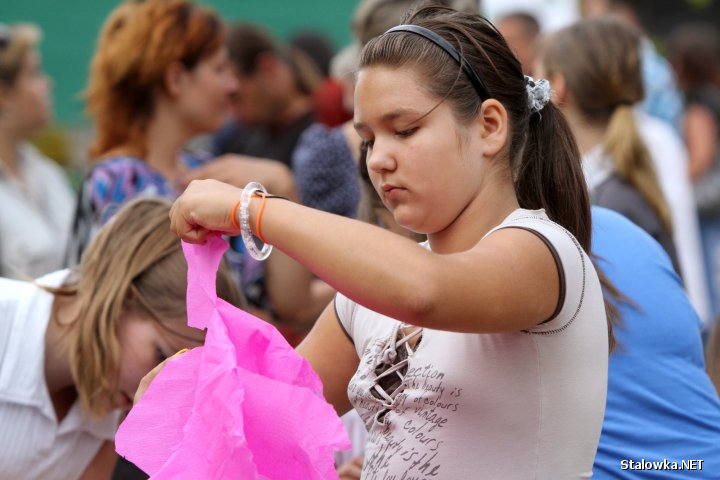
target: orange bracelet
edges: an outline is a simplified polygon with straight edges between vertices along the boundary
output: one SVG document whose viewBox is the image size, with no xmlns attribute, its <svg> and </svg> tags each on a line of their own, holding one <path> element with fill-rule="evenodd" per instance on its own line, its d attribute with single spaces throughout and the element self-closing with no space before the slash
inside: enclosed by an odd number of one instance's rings
<svg viewBox="0 0 720 480">
<path fill-rule="evenodd" d="M 256 236 L 265 244 L 268 242 L 263 238 L 261 231 L 261 221 L 265 206 L 266 202 L 266 196 L 265 192 L 260 191 L 255 194 L 262 197 L 261 205 L 256 219 L 255 232 Z"/>
<path fill-rule="evenodd" d="M 237 211 L 241 203 L 241 200 L 238 200 L 234 205 L 231 212 L 231 220 L 233 227 L 240 231 L 241 227 L 238 222 L 237 217 Z"/>
</svg>

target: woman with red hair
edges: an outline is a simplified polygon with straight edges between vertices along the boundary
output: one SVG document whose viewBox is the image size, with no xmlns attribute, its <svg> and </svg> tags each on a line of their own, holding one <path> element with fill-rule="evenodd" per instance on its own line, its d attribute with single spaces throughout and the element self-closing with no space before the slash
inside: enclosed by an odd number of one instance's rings
<svg viewBox="0 0 720 480">
<path fill-rule="evenodd" d="M 237 83 L 230 70 L 222 20 L 214 11 L 186 0 L 149 0 L 142 2 L 125 2 L 114 10 L 104 24 L 92 62 L 89 81 L 86 92 L 87 112 L 95 123 L 96 139 L 90 150 L 91 159 L 97 163 L 83 183 L 69 252 L 70 262 L 75 263 L 96 231 L 128 200 L 141 195 L 155 195 L 173 199 L 180 193 L 178 180 L 183 174 L 208 160 L 183 150 L 186 144 L 194 136 L 216 130 L 221 126 L 230 106 L 230 96 L 236 91 Z"/>
</svg>

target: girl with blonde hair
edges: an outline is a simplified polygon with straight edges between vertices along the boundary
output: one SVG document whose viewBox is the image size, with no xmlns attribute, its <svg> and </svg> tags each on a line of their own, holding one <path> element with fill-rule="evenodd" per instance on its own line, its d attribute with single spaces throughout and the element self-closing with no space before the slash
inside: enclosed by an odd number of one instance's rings
<svg viewBox="0 0 720 480">
<path fill-rule="evenodd" d="M 155 364 L 184 347 L 192 347 L 203 343 L 204 332 L 186 326 L 187 267 L 180 242 L 169 228 L 169 203 L 164 199 L 144 198 L 129 202 L 99 233 L 89 246 L 76 270 L 59 270 L 32 282 L 0 279 L 0 370 L 0 478 L 7 480 L 61 478 L 70 480 L 108 478 L 116 460 L 113 441 L 121 410 L 129 408 L 140 380 Z M 217 278 L 218 295 L 238 307 L 244 307 L 244 300 L 226 267 L 222 267 Z"/>
</svg>

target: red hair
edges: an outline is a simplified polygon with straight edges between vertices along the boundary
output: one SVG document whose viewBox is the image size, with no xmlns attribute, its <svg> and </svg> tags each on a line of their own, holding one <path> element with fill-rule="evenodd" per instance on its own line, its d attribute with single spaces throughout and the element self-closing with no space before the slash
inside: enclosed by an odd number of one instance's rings
<svg viewBox="0 0 720 480">
<path fill-rule="evenodd" d="M 167 68 L 175 62 L 180 62 L 186 69 L 192 69 L 203 59 L 218 51 L 224 44 L 224 33 L 222 21 L 215 11 L 203 6 L 196 5 L 187 0 L 146 0 L 124 2 L 110 14 L 102 29 L 91 65 L 90 77 L 86 92 L 86 112 L 95 122 L 97 138 L 90 150 L 90 157 L 97 158 L 120 146 L 130 146 L 131 154 L 143 157 L 147 151 L 145 132 L 154 112 L 154 98 L 158 91 L 167 91 L 164 78 Z"/>
</svg>

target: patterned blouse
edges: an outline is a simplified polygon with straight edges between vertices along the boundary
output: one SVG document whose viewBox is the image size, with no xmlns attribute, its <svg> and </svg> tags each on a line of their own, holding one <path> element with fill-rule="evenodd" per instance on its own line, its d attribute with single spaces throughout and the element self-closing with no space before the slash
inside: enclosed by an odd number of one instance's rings
<svg viewBox="0 0 720 480">
<path fill-rule="evenodd" d="M 83 182 L 80 188 L 78 202 L 69 245 L 66 257 L 66 264 L 73 265 L 79 263 L 81 255 L 97 232 L 118 210 L 123 204 L 139 196 L 158 196 L 174 201 L 182 192 L 181 188 L 173 183 L 141 159 L 130 156 L 118 156 L 107 159 L 96 165 Z M 262 263 L 245 254 L 244 246 L 239 237 L 229 239 L 231 247 L 225 257 L 237 281 L 250 303 L 264 309 L 268 309 L 269 305 L 264 282 L 264 270 Z M 212 160 L 210 156 L 184 152 L 180 158 L 189 169 L 195 169 Z"/>
</svg>

